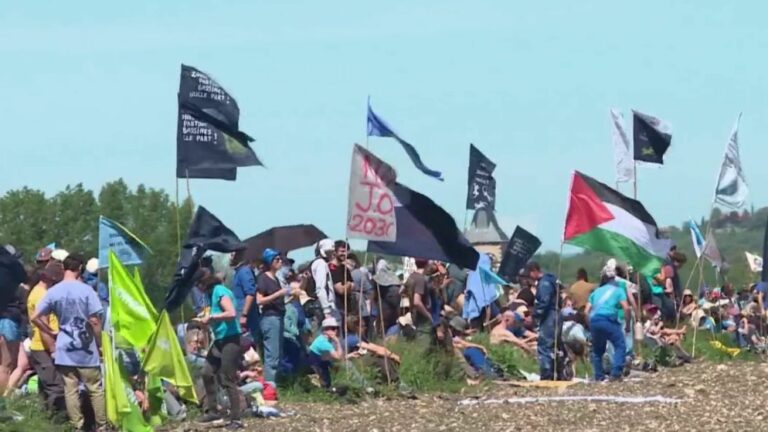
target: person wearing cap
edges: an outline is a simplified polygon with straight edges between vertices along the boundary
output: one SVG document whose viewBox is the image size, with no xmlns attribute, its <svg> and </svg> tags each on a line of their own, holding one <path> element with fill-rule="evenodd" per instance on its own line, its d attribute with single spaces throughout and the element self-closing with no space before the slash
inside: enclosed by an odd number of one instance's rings
<svg viewBox="0 0 768 432">
<path fill-rule="evenodd" d="M 55 339 L 48 334 L 41 331 L 39 326 L 30 323 L 31 336 L 30 351 L 30 362 L 38 377 L 38 383 L 39 393 L 45 407 L 50 413 L 59 412 L 64 412 L 64 382 L 54 365 L 52 356 L 55 351 Z M 27 301 L 28 316 L 33 316 L 39 303 L 50 288 L 60 282 L 63 278 L 64 273 L 63 264 L 56 262 L 49 262 L 42 271 L 40 275 L 40 280 L 30 292 Z M 55 314 L 49 314 L 41 317 L 54 332 L 59 332 L 58 321 Z"/>
<path fill-rule="evenodd" d="M 35 258 L 36 263 L 36 267 L 41 270 L 45 268 L 45 267 L 52 258 L 52 254 L 53 250 L 49 247 L 45 247 L 40 249 L 37 254 Z"/>
<path fill-rule="evenodd" d="M 605 377 L 602 359 L 609 341 L 613 345 L 614 351 L 610 376 L 610 381 L 616 381 L 621 379 L 625 363 L 626 352 L 625 333 L 629 333 L 631 326 L 631 314 L 626 291 L 616 280 L 616 260 L 610 259 L 601 271 L 602 285 L 593 291 L 589 298 L 585 311 L 588 318 L 592 339 L 592 362 L 596 381 L 603 381 Z M 619 322 L 619 309 L 624 312 L 624 323 Z"/>
<path fill-rule="evenodd" d="M 557 311 L 558 294 L 556 277 L 549 273 L 544 273 L 537 262 L 531 262 L 526 265 L 523 277 L 527 277 L 536 284 L 536 292 L 534 306 L 533 317 L 539 324 L 539 335 L 537 345 L 537 351 L 541 380 L 555 380 L 555 347 L 556 333 L 560 330 L 555 327 L 558 320 Z"/>
<path fill-rule="evenodd" d="M 284 329 L 285 301 L 284 297 L 290 294 L 290 287 L 282 288 L 276 275 L 282 266 L 282 257 L 278 251 L 268 248 L 262 253 L 263 270 L 257 278 L 256 302 L 261 309 L 260 328 L 263 342 L 264 358 L 264 377 L 267 382 L 275 383 L 282 355 L 282 342 Z"/>
<path fill-rule="evenodd" d="M 197 319 L 201 324 L 210 326 L 214 340 L 206 356 L 206 361 L 201 372 L 205 393 L 204 415 L 200 418 L 199 423 L 204 424 L 221 424 L 223 420 L 217 409 L 217 403 L 219 388 L 223 387 L 227 394 L 230 404 L 229 420 L 231 429 L 243 428 L 240 422 L 241 410 L 237 376 L 241 358 L 241 332 L 235 308 L 235 300 L 232 291 L 223 284 L 219 278 L 206 269 L 199 283 L 200 288 L 210 296 L 210 313 Z"/>
<path fill-rule="evenodd" d="M 334 242 L 330 239 L 323 239 L 316 244 L 315 253 L 315 258 L 310 267 L 314 284 L 314 293 L 308 291 L 307 294 L 311 297 L 315 297 L 320 304 L 324 318 L 332 317 L 340 318 L 336 305 L 336 297 L 328 263 L 332 260 L 334 252 Z"/>
<path fill-rule="evenodd" d="M 235 308 L 238 315 L 238 320 L 241 328 L 247 329 L 254 341 L 261 341 L 260 335 L 259 322 L 260 322 L 259 309 L 255 301 L 257 284 L 254 272 L 254 262 L 248 262 L 245 258 L 245 249 L 231 253 L 230 264 L 234 269 L 234 273 L 231 284 L 231 289 L 235 299 Z"/>
<path fill-rule="evenodd" d="M 342 360 L 344 356 L 339 338 L 339 322 L 333 317 L 329 317 L 324 319 L 321 325 L 321 334 L 317 336 L 310 346 L 308 359 L 310 366 L 319 376 L 323 389 L 331 389 L 331 367 L 333 362 Z"/>
<path fill-rule="evenodd" d="M 103 307 L 107 310 L 109 303 L 109 292 L 107 286 L 99 278 L 99 262 L 97 258 L 90 258 L 86 264 L 82 278 L 84 282 L 92 287 L 96 291 L 98 296 L 101 301 Z"/>
</svg>

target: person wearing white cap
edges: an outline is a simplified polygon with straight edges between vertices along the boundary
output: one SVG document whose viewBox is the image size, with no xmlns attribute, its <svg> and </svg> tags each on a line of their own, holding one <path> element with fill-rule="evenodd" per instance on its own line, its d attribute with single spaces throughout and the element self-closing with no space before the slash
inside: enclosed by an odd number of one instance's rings
<svg viewBox="0 0 768 432">
<path fill-rule="evenodd" d="M 336 303 L 335 293 L 332 280 L 329 269 L 328 262 L 332 260 L 334 251 L 334 242 L 330 239 L 323 239 L 317 243 L 315 250 L 315 259 L 311 265 L 311 271 L 314 282 L 315 294 L 308 292 L 310 297 L 314 297 L 319 301 L 324 318 L 333 317 L 339 318 Z"/>
<path fill-rule="evenodd" d="M 66 259 L 69 254 L 66 250 L 62 249 L 55 249 L 51 254 L 51 258 L 58 261 L 62 262 Z"/>
<path fill-rule="evenodd" d="M 339 323 L 334 317 L 328 317 L 323 320 L 321 327 L 321 334 L 316 337 L 309 348 L 309 363 L 312 369 L 319 375 L 323 388 L 327 389 L 331 389 L 331 375 L 330 370 L 333 361 L 338 361 L 342 359 L 343 355 L 341 344 L 338 337 L 339 331 Z"/>
</svg>

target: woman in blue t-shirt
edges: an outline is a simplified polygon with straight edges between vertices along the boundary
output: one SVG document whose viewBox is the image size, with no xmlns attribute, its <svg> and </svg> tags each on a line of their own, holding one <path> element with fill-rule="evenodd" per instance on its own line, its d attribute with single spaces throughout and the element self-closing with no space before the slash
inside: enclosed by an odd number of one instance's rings
<svg viewBox="0 0 768 432">
<path fill-rule="evenodd" d="M 240 336 L 240 328 L 235 307 L 235 300 L 232 291 L 222 284 L 221 280 L 217 277 L 208 273 L 201 280 L 199 284 L 202 291 L 210 296 L 210 313 L 200 318 L 200 322 L 209 326 L 214 336 L 214 341 L 206 357 L 206 362 L 201 373 L 205 389 L 206 397 L 204 405 L 204 414 L 199 423 L 211 424 L 221 422 L 221 417 L 217 412 L 217 396 L 218 390 L 217 383 L 226 389 L 230 404 L 230 421 L 234 428 L 242 427 L 239 420 L 241 412 L 240 397 L 238 386 L 238 370 L 241 359 Z"/>
<path fill-rule="evenodd" d="M 335 318 L 330 317 L 323 320 L 321 334 L 317 336 L 310 346 L 308 360 L 312 370 L 319 375 L 323 388 L 327 389 L 331 389 L 331 370 L 332 362 L 339 361 L 343 358 L 343 354 L 340 341 L 338 337 L 339 329 L 339 325 Z"/>
</svg>

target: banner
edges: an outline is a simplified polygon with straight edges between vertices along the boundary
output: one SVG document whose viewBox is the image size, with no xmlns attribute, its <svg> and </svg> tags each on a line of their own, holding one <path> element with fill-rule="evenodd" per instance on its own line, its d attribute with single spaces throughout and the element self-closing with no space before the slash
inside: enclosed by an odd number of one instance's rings
<svg viewBox="0 0 768 432">
<path fill-rule="evenodd" d="M 124 265 L 139 265 L 143 263 L 142 256 L 147 252 L 151 253 L 149 247 L 122 225 L 103 216 L 100 216 L 99 223 L 99 268 L 107 268 L 109 265 L 109 252 L 113 251 L 119 260 Z"/>
<path fill-rule="evenodd" d="M 738 131 L 741 114 L 739 115 L 730 136 L 719 174 L 715 194 L 715 202 L 731 209 L 738 209 L 744 206 L 749 192 L 745 176 L 740 159 L 740 155 L 738 143 Z"/>
<path fill-rule="evenodd" d="M 377 241 L 394 242 L 397 237 L 397 227 L 395 213 L 396 200 L 392 191 L 396 178 L 396 173 L 393 168 L 359 145 L 355 144 L 352 157 L 349 192 L 346 236 L 350 239 L 354 238 Z"/>
<path fill-rule="evenodd" d="M 630 144 L 624 123 L 623 114 L 618 110 L 610 109 L 612 129 L 612 140 L 614 148 L 614 158 L 616 166 L 616 182 L 619 183 L 631 182 L 635 178 L 633 157 L 630 151 Z"/>
<path fill-rule="evenodd" d="M 520 226 L 517 226 L 504 251 L 498 273 L 502 277 L 511 282 L 517 282 L 517 277 L 519 272 L 532 257 L 541 245 L 540 239 Z"/>
<path fill-rule="evenodd" d="M 466 209 L 471 209 L 488 208 L 495 211 L 496 191 L 496 181 L 492 174 L 496 167 L 496 165 L 471 143 L 468 172 L 468 185 Z"/>
<path fill-rule="evenodd" d="M 236 167 L 263 165 L 249 145 L 254 139 L 239 130 L 239 108 L 234 98 L 222 87 L 208 75 L 191 66 L 182 65 L 178 97 L 177 153 L 177 178 L 195 178 L 236 180 Z"/>
</svg>

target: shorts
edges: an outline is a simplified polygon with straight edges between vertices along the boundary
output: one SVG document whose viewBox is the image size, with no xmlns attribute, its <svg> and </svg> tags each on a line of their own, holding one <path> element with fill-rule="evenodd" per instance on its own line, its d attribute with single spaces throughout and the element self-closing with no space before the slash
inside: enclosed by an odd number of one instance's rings
<svg viewBox="0 0 768 432">
<path fill-rule="evenodd" d="M 18 323 L 10 319 L 6 318 L 2 318 L 0 321 L 0 337 L 4 338 L 6 342 L 21 342 L 21 337 L 20 328 Z"/>
</svg>

